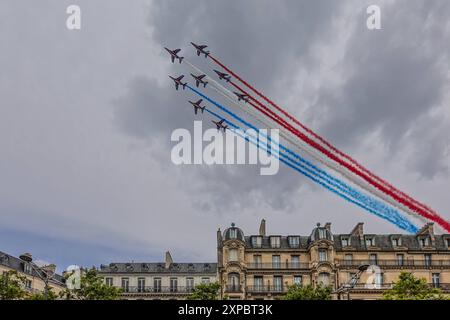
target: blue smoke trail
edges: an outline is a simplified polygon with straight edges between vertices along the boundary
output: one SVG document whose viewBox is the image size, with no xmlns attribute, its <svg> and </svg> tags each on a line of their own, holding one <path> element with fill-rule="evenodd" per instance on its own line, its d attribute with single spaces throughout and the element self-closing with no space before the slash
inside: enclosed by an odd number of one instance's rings
<svg viewBox="0 0 450 320">
<path fill-rule="evenodd" d="M 313 170 L 306 167 L 300 163 L 281 152 L 280 155 L 308 172 L 305 172 L 291 164 L 285 160 L 278 157 L 282 162 L 316 182 L 334 193 L 374 214 L 395 224 L 402 229 L 415 233 L 418 229 L 397 211 L 364 194 L 352 188 L 338 179 L 329 174 L 325 171 L 318 168 L 284 146 L 276 143 L 280 148 L 292 155 L 301 162 L 312 168 Z M 255 127 L 205 95 L 189 86 L 186 86 L 191 90 L 207 100 L 242 123 L 254 130 L 259 131 Z M 311 174 L 318 177 L 343 192 L 373 208 L 373 210 L 349 198 L 310 175 Z M 225 120 L 229 125 L 238 130 L 243 130 L 226 119 Z M 206 109 L 209 113 L 218 118 L 221 119 L 223 118 L 208 109 Z M 254 144 L 259 148 L 263 148 L 247 138 L 244 139 Z M 379 212 L 388 212 L 388 216 L 382 214 Z M 270 141 L 270 137 L 265 137 Z M 318 174 L 312 170 L 316 171 L 320 174 Z M 242 136 L 239 132 L 238 135 Z"/>
</svg>

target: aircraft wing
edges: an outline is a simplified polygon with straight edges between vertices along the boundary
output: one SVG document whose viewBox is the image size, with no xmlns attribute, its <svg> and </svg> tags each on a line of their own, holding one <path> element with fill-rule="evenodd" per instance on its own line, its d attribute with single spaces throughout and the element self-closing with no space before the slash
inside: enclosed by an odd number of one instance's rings
<svg viewBox="0 0 450 320">
<path fill-rule="evenodd" d="M 175 54 L 176 54 L 181 51 L 181 49 L 177 49 L 172 52 Z"/>
</svg>

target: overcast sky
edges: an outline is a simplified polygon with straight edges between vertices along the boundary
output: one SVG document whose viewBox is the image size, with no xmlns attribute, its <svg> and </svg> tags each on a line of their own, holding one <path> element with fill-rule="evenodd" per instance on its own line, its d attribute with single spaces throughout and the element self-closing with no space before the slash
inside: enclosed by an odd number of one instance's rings
<svg viewBox="0 0 450 320">
<path fill-rule="evenodd" d="M 192 128 L 195 117 L 185 100 L 195 98 L 188 92 L 175 92 L 168 76 L 186 73 L 186 67 L 171 63 L 163 47 L 182 48 L 182 54 L 206 70 L 212 71 L 213 64 L 196 56 L 188 42 L 206 43 L 215 55 L 309 126 L 379 175 L 450 219 L 449 189 L 450 133 L 450 2 L 446 0 L 360 1 L 233 1 L 115 0 L 27 1 L 3 0 L 0 14 L 0 250 L 16 255 L 29 250 L 36 258 L 57 263 L 61 269 L 70 264 L 93 265 L 115 261 L 159 261 L 168 249 L 176 261 L 214 261 L 216 257 L 215 232 L 234 222 L 248 234 L 257 233 L 260 219 L 266 218 L 268 233 L 308 235 L 317 222 L 331 222 L 334 233 L 348 233 L 358 221 L 364 222 L 366 232 L 375 233 L 401 232 L 394 226 L 377 218 L 317 187 L 289 168 L 281 168 L 278 175 L 261 177 L 256 166 L 174 166 L 170 160 L 170 133 L 177 128 Z M 66 7 L 71 4 L 78 4 L 82 10 L 81 30 L 71 31 L 66 28 Z M 382 29 L 369 31 L 366 26 L 366 8 L 371 4 L 380 5 Z"/>
</svg>

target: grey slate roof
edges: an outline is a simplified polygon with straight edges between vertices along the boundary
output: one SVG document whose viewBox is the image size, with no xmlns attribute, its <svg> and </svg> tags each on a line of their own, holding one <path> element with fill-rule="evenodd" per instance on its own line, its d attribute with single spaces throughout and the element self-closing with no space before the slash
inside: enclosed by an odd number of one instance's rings
<svg viewBox="0 0 450 320">
<path fill-rule="evenodd" d="M 98 273 L 145 273 L 154 274 L 158 273 L 185 274 L 206 274 L 215 275 L 217 271 L 217 263 L 172 263 L 169 268 L 165 268 L 165 262 L 155 263 L 136 263 L 112 263 L 108 265 L 101 265 Z"/>
<path fill-rule="evenodd" d="M 419 251 L 425 249 L 420 245 L 419 240 L 420 236 L 415 235 L 395 234 L 387 234 L 383 235 L 377 234 L 364 234 L 362 242 L 359 236 L 356 236 L 348 234 L 341 234 L 337 235 L 333 235 L 333 245 L 336 250 L 343 250 L 342 246 L 341 237 L 348 237 L 351 245 L 346 248 L 351 248 L 363 251 L 367 250 L 366 244 L 364 240 L 367 237 L 372 237 L 374 240 L 374 247 L 380 248 L 380 250 L 389 251 L 394 249 L 392 242 L 392 238 L 399 238 L 401 243 L 400 247 L 405 247 L 409 250 L 417 250 Z M 300 246 L 295 248 L 290 248 L 288 240 L 288 236 L 281 236 L 281 249 L 307 249 L 309 245 L 312 241 L 310 237 L 306 236 L 300 236 Z M 435 241 L 431 246 L 437 250 L 445 251 L 450 249 L 447 245 L 447 239 L 450 239 L 450 234 L 445 234 L 443 235 L 435 235 Z M 261 249 L 271 249 L 270 242 L 270 236 L 264 236 L 262 239 L 262 244 Z M 253 248 L 251 240 L 251 236 L 245 236 L 245 244 L 246 248 L 251 249 Z"/>
<path fill-rule="evenodd" d="M 8 254 L 1 251 L 0 252 L 0 264 L 15 270 L 19 272 L 24 273 L 25 272 L 25 268 L 24 266 L 25 262 L 18 258 Z M 53 277 L 55 280 L 63 284 L 65 280 L 63 276 L 56 273 Z M 36 267 L 32 269 L 31 275 L 39 278 L 40 276 L 36 270 L 34 269 L 39 267 L 35 266 L 37 265 L 33 265 Z"/>
</svg>

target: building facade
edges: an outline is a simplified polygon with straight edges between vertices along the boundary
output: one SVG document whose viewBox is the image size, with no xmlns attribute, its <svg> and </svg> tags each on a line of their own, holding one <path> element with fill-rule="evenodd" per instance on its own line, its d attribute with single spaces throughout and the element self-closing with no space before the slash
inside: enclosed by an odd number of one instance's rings
<svg viewBox="0 0 450 320">
<path fill-rule="evenodd" d="M 266 235 L 266 221 L 262 220 L 258 234 L 246 236 L 242 230 L 233 224 L 222 233 L 219 228 L 217 233 L 218 279 L 222 288 L 222 296 L 227 296 L 231 299 L 276 299 L 281 297 L 292 284 L 317 286 L 320 284 L 332 286 L 334 299 L 373 299 L 380 298 L 385 290 L 391 287 L 402 271 L 411 272 L 414 276 L 425 279 L 430 286 L 439 287 L 446 293 L 450 293 L 450 234 L 435 235 L 432 224 L 426 224 L 416 235 L 394 234 L 365 234 L 361 222 L 350 233 L 334 235 L 331 230 L 331 224 L 317 225 L 309 236 L 293 235 Z"/>
<path fill-rule="evenodd" d="M 212 283 L 217 281 L 217 264 L 208 262 L 206 263 L 174 263 L 169 252 L 166 252 L 165 262 L 153 263 L 112 263 L 108 265 L 100 265 L 99 274 L 103 277 L 106 284 L 112 286 L 118 287 L 122 289 L 122 299 L 184 299 L 191 294 L 195 286 L 201 283 Z"/>
<path fill-rule="evenodd" d="M 22 255 L 18 258 L 0 251 L 0 274 L 9 271 L 15 271 L 26 278 L 24 288 L 28 293 L 45 293 L 46 282 L 49 288 L 51 288 L 53 292 L 57 294 L 65 289 L 64 277 L 55 273 L 56 266 L 52 265 L 41 267 L 37 266 L 32 260 L 31 254 L 27 253 Z"/>
</svg>

